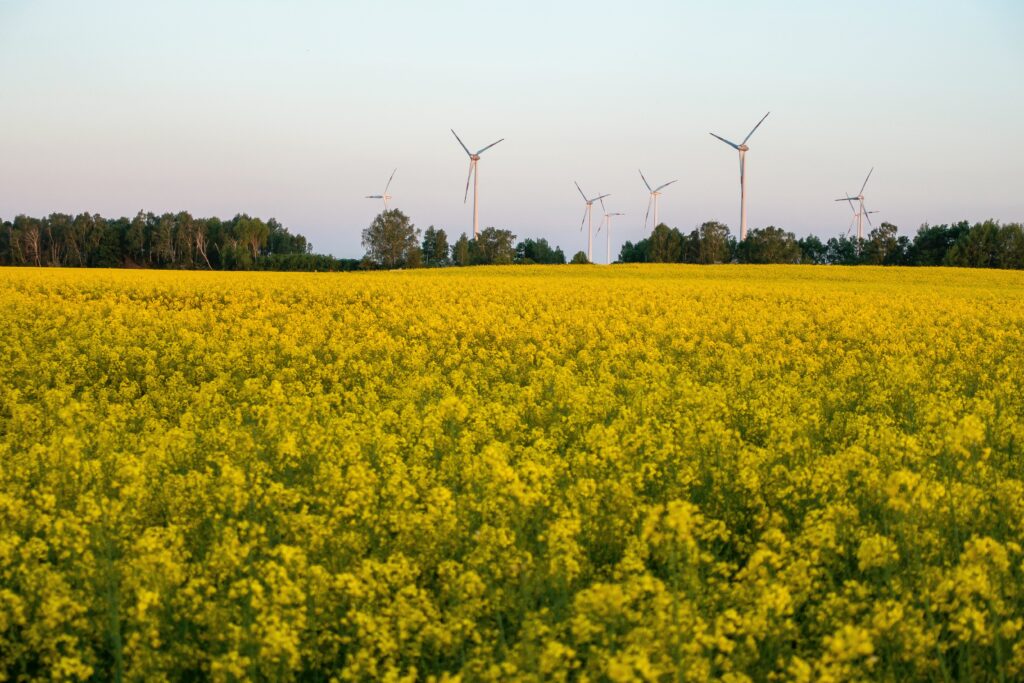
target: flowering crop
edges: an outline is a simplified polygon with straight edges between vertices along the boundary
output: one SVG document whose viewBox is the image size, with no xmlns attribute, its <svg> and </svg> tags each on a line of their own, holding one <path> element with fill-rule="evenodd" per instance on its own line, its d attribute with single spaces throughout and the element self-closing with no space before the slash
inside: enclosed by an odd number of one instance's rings
<svg viewBox="0 0 1024 683">
<path fill-rule="evenodd" d="M 522 267 L 351 274 L 265 274 L 42 270 L 0 270 L 0 680 L 77 679 L 529 680 L 694 680 L 1021 679 L 1024 662 L 1024 275 L 1010 272 L 875 268 L 618 266 L 614 267 Z"/>
</svg>

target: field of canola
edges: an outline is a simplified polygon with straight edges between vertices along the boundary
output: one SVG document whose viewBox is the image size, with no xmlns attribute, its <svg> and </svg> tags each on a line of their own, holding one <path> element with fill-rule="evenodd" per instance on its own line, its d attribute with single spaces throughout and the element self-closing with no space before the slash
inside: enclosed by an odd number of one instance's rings
<svg viewBox="0 0 1024 683">
<path fill-rule="evenodd" d="M 1021 680 L 1024 668 L 1024 275 L 1014 272 L 818 267 L 497 267 L 361 274 L 258 274 L 7 269 L 0 271 L 0 680 L 58 679 L 479 680 Z"/>
</svg>

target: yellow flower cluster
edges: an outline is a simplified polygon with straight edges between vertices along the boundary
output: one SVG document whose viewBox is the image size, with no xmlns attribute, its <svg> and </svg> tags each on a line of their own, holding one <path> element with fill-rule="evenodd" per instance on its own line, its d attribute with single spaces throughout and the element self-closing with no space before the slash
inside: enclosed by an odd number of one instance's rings
<svg viewBox="0 0 1024 683">
<path fill-rule="evenodd" d="M 34 270 L 0 270 L 0 680 L 467 680 L 686 681 L 1022 680 L 1024 668 L 1024 276 L 1017 272 L 772 266 L 667 266 L 522 267 L 355 274 L 284 274 Z"/>
</svg>

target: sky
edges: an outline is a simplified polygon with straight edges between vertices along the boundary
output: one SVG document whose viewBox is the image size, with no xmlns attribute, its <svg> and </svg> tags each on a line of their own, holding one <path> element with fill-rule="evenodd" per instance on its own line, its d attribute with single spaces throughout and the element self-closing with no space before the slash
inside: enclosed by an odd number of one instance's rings
<svg viewBox="0 0 1024 683">
<path fill-rule="evenodd" d="M 472 230 L 472 200 L 462 203 L 469 160 L 449 131 L 452 127 L 473 150 L 505 137 L 480 160 L 480 222 L 526 237 L 544 237 L 570 255 L 587 246 L 579 227 L 584 205 L 572 182 L 589 194 L 608 193 L 607 210 L 626 213 L 613 223 L 612 256 L 624 241 L 642 239 L 648 197 L 637 170 L 655 185 L 678 178 L 659 200 L 660 220 L 685 232 L 707 220 L 720 220 L 739 233 L 738 154 L 707 134 L 711 131 L 738 142 L 768 110 L 772 113 L 747 144 L 748 227 L 772 225 L 825 239 L 848 231 L 850 206 L 832 200 L 858 190 L 870 167 L 875 169 L 865 194 L 875 221 L 889 221 L 911 236 L 920 224 L 972 220 L 1024 221 L 1024 2 L 1017 0 L 850 2 L 558 2 L 339 1 L 333 2 L 0 0 L 0 217 L 90 211 L 107 217 L 179 210 L 226 218 L 242 212 L 279 221 L 310 239 L 316 251 L 342 257 L 361 257 L 360 234 L 382 207 L 363 195 L 380 193 L 394 168 L 392 207 L 405 211 L 420 230 L 434 224 L 453 237 Z M 595 242 L 595 260 L 605 260 L 604 231 Z"/>
</svg>

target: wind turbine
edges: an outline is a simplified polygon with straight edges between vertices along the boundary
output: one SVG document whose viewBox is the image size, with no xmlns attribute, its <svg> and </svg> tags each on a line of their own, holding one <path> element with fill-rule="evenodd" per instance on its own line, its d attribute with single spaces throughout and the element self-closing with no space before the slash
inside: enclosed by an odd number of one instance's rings
<svg viewBox="0 0 1024 683">
<path fill-rule="evenodd" d="M 603 202 L 603 198 L 599 198 L 604 215 L 603 216 L 603 223 L 607 224 L 606 235 L 606 253 L 607 263 L 611 265 L 610 248 L 611 218 L 614 216 L 621 216 L 626 214 L 618 212 L 608 213 Z M 599 225 L 597 232 L 599 235 L 601 228 L 601 222 Z"/>
<path fill-rule="evenodd" d="M 468 200 L 468 194 L 470 178 L 473 179 L 474 196 L 473 217 L 473 231 L 474 239 L 478 238 L 479 232 L 478 203 L 478 162 L 482 153 L 505 139 L 503 138 L 482 148 L 475 153 L 471 153 L 452 128 L 451 131 L 470 159 L 464 203 Z"/>
<path fill-rule="evenodd" d="M 770 113 L 769 111 L 755 126 L 739 145 L 713 133 L 711 135 L 739 151 L 740 180 L 741 188 L 741 216 L 740 237 L 741 241 L 745 239 L 747 233 L 746 226 L 745 191 L 745 155 L 749 148 L 746 143 L 764 120 Z"/>
<path fill-rule="evenodd" d="M 658 198 L 661 194 L 662 189 L 678 181 L 674 180 L 661 185 L 656 188 L 652 189 L 641 171 L 638 169 L 642 179 L 650 194 L 649 201 L 645 218 L 644 228 L 646 229 L 647 221 L 653 202 L 654 212 L 654 227 L 658 226 Z"/>
<path fill-rule="evenodd" d="M 873 225 L 869 215 L 878 211 L 867 211 L 865 205 L 864 190 L 870 177 L 873 172 L 873 166 L 867 175 L 860 191 L 857 196 L 852 197 L 847 194 L 844 198 L 836 199 L 837 202 L 845 201 L 849 203 L 856 219 L 857 227 L 858 248 L 861 240 L 863 240 L 863 234 L 862 223 L 864 218 L 867 218 L 869 225 Z M 853 200 L 859 201 L 859 209 L 854 207 Z"/>
<path fill-rule="evenodd" d="M 393 198 L 388 193 L 388 189 L 393 178 L 397 170 L 396 167 L 391 175 L 387 183 L 384 191 L 382 195 L 369 195 L 364 198 L 377 199 L 382 199 L 384 204 L 384 211 L 386 212 L 388 209 L 388 201 Z"/>
<path fill-rule="evenodd" d="M 601 200 L 605 197 L 611 196 L 607 194 L 600 195 L 591 199 L 588 199 L 576 181 L 574 181 L 578 190 L 585 201 L 586 205 L 585 212 L 581 224 L 581 232 L 584 223 L 588 223 L 588 244 L 587 257 L 589 262 L 593 262 L 592 255 L 593 229 L 592 230 L 591 211 L 593 202 Z"/>
</svg>

